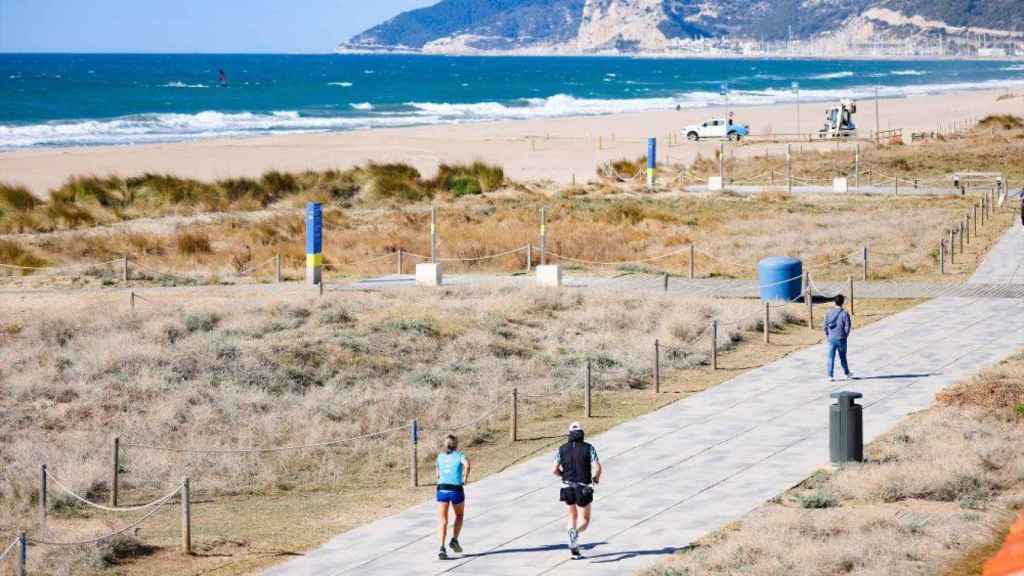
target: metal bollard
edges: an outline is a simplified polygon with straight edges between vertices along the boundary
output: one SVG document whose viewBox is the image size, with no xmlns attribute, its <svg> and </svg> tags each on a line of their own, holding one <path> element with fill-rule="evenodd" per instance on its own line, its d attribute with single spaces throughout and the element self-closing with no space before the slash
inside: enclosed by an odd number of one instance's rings
<svg viewBox="0 0 1024 576">
<path fill-rule="evenodd" d="M 863 462 L 863 407 L 854 401 L 863 397 L 862 393 L 850 391 L 838 391 L 829 395 L 837 400 L 830 408 L 829 412 L 830 432 L 830 460 L 834 466 L 849 462 Z"/>
</svg>

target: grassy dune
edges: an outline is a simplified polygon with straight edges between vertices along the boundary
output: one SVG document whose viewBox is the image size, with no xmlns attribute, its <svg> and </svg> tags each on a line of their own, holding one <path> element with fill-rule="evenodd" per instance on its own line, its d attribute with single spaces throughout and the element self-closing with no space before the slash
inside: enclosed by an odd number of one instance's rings
<svg viewBox="0 0 1024 576">
<path fill-rule="evenodd" d="M 1024 505 L 1024 409 L 1024 353 L 940 393 L 938 406 L 913 417 L 867 447 L 865 464 L 847 467 L 836 473 L 822 472 L 734 524 L 702 540 L 665 564 L 643 572 L 649 576 L 718 575 L 734 574 L 804 576 L 917 574 L 980 575 L 980 561 L 998 546 L 1001 531 Z"/>
</svg>

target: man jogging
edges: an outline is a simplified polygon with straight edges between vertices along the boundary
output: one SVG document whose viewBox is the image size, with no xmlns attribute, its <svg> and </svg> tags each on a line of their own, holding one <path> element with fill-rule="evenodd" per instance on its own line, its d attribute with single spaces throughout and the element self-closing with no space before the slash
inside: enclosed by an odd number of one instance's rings
<svg viewBox="0 0 1024 576">
<path fill-rule="evenodd" d="M 577 421 L 569 426 L 568 441 L 560 447 L 556 455 L 553 473 L 562 479 L 562 486 L 560 492 L 560 501 L 567 505 L 568 513 L 568 543 L 571 555 L 575 558 L 580 558 L 579 537 L 589 526 L 591 514 L 591 505 L 594 494 L 594 485 L 598 484 L 602 473 L 602 468 L 596 450 L 591 444 L 584 442 L 584 430 Z M 582 523 L 577 520 L 579 511 L 582 512 Z"/>
<path fill-rule="evenodd" d="M 844 373 L 848 380 L 852 377 L 847 360 L 847 341 L 852 328 L 852 322 L 849 314 L 843 307 L 846 298 L 841 293 L 834 298 L 835 307 L 826 314 L 823 324 L 824 331 L 829 344 L 827 371 L 829 379 L 834 381 L 834 369 L 835 357 L 838 353 Z"/>
<path fill-rule="evenodd" d="M 444 451 L 437 456 L 437 486 L 436 499 L 438 503 L 440 547 L 438 555 L 440 560 L 448 560 L 445 544 L 448 524 L 449 506 L 454 510 L 455 519 L 452 537 L 448 545 L 457 554 L 463 552 L 458 540 L 463 525 L 465 501 L 464 486 L 469 481 L 470 463 L 467 457 L 458 448 L 458 438 L 450 433 L 445 439 Z"/>
</svg>

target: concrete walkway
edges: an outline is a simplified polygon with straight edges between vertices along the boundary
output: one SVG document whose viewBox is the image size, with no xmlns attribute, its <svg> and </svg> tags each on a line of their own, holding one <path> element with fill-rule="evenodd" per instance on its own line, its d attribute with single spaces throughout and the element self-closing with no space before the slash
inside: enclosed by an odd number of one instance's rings
<svg viewBox="0 0 1024 576">
<path fill-rule="evenodd" d="M 874 299 L 927 299 L 943 297 L 1002 298 L 1024 298 L 1024 264 L 1015 271 L 1011 269 L 999 269 L 998 273 L 987 273 L 966 284 L 887 281 L 855 281 L 854 291 L 857 298 Z M 727 298 L 760 298 L 757 280 L 745 279 L 698 278 L 693 279 L 670 277 L 668 293 L 692 296 Z M 562 283 L 564 287 L 657 292 L 665 292 L 664 277 L 648 274 L 623 275 L 617 277 L 599 276 L 577 276 L 567 272 Z M 444 286 L 497 285 L 529 286 L 536 282 L 533 275 L 458 274 L 444 276 Z M 329 286 L 330 290 L 371 290 L 415 286 L 415 278 L 407 275 L 393 275 L 355 281 L 349 284 Z M 846 282 L 814 281 L 822 296 L 848 292 Z M 994 248 L 1004 249 L 1008 254 L 1021 253 L 1024 245 L 1016 246 L 1016 242 L 1004 240 Z M 1017 283 L 1009 283 L 1015 277 Z"/>
<path fill-rule="evenodd" d="M 654 563 L 698 538 L 741 516 L 828 464 L 827 418 L 830 392 L 844 387 L 864 393 L 866 441 L 873 439 L 913 412 L 930 406 L 935 392 L 1024 348 L 1024 299 L 943 297 L 856 331 L 851 340 L 851 365 L 859 380 L 832 384 L 824 376 L 824 346 L 815 346 L 617 427 L 593 439 L 607 471 L 596 497 L 594 523 L 583 539 L 586 559 L 570 560 L 565 546 L 564 507 L 557 502 L 558 482 L 551 474 L 552 454 L 544 454 L 467 487 L 468 515 L 462 539 L 467 554 L 445 562 L 436 560 L 435 504 L 427 503 L 338 536 L 319 549 L 265 572 L 269 576 L 374 574 L 381 575 L 471 574 L 477 576 L 558 574 L 622 575 Z M 1024 261 L 1020 229 L 1009 232 L 978 272 L 982 281 L 1024 282 L 1019 272 Z"/>
</svg>

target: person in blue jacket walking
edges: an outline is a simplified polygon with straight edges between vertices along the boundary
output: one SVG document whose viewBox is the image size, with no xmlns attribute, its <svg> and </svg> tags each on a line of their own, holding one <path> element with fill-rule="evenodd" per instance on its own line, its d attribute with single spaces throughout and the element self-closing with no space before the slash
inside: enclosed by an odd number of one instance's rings
<svg viewBox="0 0 1024 576">
<path fill-rule="evenodd" d="M 444 449 L 437 457 L 437 486 L 436 499 L 438 503 L 440 546 L 438 557 L 442 560 L 448 559 L 445 541 L 448 526 L 449 506 L 454 511 L 455 519 L 452 536 L 448 546 L 457 554 L 463 552 L 458 540 L 462 528 L 465 508 L 465 499 L 464 486 L 469 482 L 470 462 L 464 453 L 458 450 L 458 438 L 450 433 L 445 439 Z"/>
<path fill-rule="evenodd" d="M 847 359 L 847 341 L 852 328 L 852 323 L 849 313 L 844 309 L 845 297 L 840 293 L 834 299 L 835 307 L 826 314 L 823 323 L 824 331 L 829 344 L 827 367 L 828 376 L 830 380 L 835 381 L 834 372 L 835 356 L 838 354 L 846 379 L 852 378 Z"/>
</svg>

